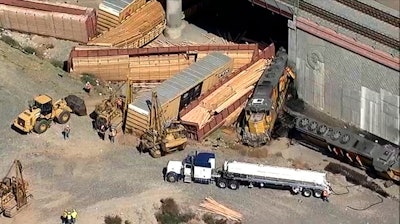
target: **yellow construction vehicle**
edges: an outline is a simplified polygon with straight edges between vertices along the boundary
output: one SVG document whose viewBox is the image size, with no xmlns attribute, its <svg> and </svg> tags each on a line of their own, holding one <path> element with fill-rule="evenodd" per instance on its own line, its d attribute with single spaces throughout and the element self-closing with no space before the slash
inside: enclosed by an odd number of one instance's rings
<svg viewBox="0 0 400 224">
<path fill-rule="evenodd" d="M 177 121 L 173 121 L 168 124 L 164 121 L 162 109 L 157 97 L 157 93 L 153 91 L 151 102 L 147 102 L 150 109 L 150 125 L 148 130 L 141 136 L 140 143 L 138 149 L 142 152 L 148 151 L 152 157 L 157 158 L 176 150 L 184 150 L 186 146 L 188 140 L 186 136 L 187 133 L 185 127 Z"/>
<path fill-rule="evenodd" d="M 28 191 L 28 183 L 24 179 L 22 173 L 22 166 L 20 160 L 15 160 L 12 165 L 7 174 L 0 183 L 0 215 L 2 212 L 4 216 L 8 217 L 12 217 L 16 215 L 20 211 L 28 205 L 30 200 L 32 196 Z"/>
<path fill-rule="evenodd" d="M 118 130 L 118 132 L 122 131 L 123 117 L 123 105 L 124 103 L 121 97 L 116 97 L 116 95 L 111 95 L 109 98 L 105 99 L 99 104 L 98 103 L 95 107 L 94 116 L 94 126 L 96 130 L 100 130 L 103 125 L 106 129 L 111 128 Z"/>
<path fill-rule="evenodd" d="M 47 95 L 40 95 L 34 98 L 34 102 L 23 112 L 15 119 L 13 125 L 18 129 L 26 133 L 34 131 L 39 134 L 45 132 L 48 128 L 53 120 L 56 120 L 58 123 L 63 124 L 67 123 L 69 121 L 72 110 L 65 99 L 60 99 L 53 103 L 52 98 Z"/>
<path fill-rule="evenodd" d="M 280 48 L 270 67 L 266 68 L 256 86 L 252 96 L 249 100 L 244 111 L 244 115 L 240 125 L 241 139 L 244 144 L 253 147 L 258 147 L 266 144 L 270 142 L 272 133 L 277 119 L 283 108 L 290 82 L 295 79 L 295 75 L 291 69 L 287 66 L 288 56 L 285 49 Z"/>
</svg>

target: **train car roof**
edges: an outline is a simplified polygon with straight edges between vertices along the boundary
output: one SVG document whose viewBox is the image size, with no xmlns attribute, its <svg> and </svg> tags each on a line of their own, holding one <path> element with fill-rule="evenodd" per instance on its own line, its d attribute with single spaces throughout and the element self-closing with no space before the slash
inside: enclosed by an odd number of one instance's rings
<svg viewBox="0 0 400 224">
<path fill-rule="evenodd" d="M 205 80 L 214 71 L 224 66 L 232 61 L 232 59 L 224 54 L 219 52 L 212 52 L 206 56 L 195 63 L 192 64 L 187 68 L 170 78 L 166 80 L 153 89 L 157 92 L 159 102 L 162 105 L 174 99 L 181 94 L 183 94 L 192 88 Z M 152 92 L 144 92 L 137 97 L 131 104 L 149 113 L 149 109 L 146 102 L 147 100 L 151 100 Z"/>
</svg>

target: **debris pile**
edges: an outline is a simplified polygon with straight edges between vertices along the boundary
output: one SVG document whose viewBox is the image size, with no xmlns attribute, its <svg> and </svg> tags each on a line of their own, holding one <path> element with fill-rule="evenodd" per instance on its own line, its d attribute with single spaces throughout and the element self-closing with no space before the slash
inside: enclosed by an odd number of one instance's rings
<svg viewBox="0 0 400 224">
<path fill-rule="evenodd" d="M 260 59 L 248 68 L 241 72 L 205 98 L 204 98 L 200 104 L 182 117 L 183 122 L 184 121 L 196 123 L 200 128 L 202 127 L 211 120 L 214 114 L 217 114 L 234 103 L 244 95 L 250 92 L 254 87 L 254 85 L 258 80 L 262 74 L 264 69 L 270 63 L 269 60 L 264 59 Z M 241 109 L 232 112 L 231 116 L 234 116 L 233 120 L 239 116 Z"/>
</svg>

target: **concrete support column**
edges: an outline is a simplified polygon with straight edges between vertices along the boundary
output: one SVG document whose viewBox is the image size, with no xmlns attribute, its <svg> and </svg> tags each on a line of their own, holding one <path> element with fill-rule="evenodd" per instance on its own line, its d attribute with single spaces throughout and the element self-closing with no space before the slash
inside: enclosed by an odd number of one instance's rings
<svg viewBox="0 0 400 224">
<path fill-rule="evenodd" d="M 185 24 L 182 20 L 183 16 L 182 7 L 182 0 L 167 0 L 166 3 L 166 14 L 167 26 L 165 30 L 164 31 L 164 35 L 169 38 L 174 39 L 179 38 L 181 35 L 182 29 L 184 28 Z"/>
<path fill-rule="evenodd" d="M 289 66 L 295 69 L 296 69 L 297 53 L 297 32 L 296 21 L 296 17 L 294 14 L 293 19 L 294 20 L 288 20 L 288 50 L 287 48 L 288 54 L 288 62 Z"/>
<path fill-rule="evenodd" d="M 299 87 L 299 82 L 300 78 L 298 77 L 302 75 L 303 74 L 299 74 L 300 72 L 297 66 L 300 66 L 296 64 L 297 60 L 297 32 L 296 21 L 296 17 L 297 16 L 293 15 L 293 20 L 288 19 L 288 50 L 287 48 L 288 54 L 288 66 L 289 66 L 293 69 L 296 74 L 297 79 L 293 80 L 299 95 L 301 95 L 301 89 L 297 88 Z"/>
</svg>

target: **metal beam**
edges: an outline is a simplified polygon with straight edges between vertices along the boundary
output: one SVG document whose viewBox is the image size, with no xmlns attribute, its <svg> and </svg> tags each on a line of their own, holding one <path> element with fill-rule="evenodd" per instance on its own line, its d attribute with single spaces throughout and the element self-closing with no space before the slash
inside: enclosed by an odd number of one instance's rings
<svg viewBox="0 0 400 224">
<path fill-rule="evenodd" d="M 255 4 L 262 7 L 267 9 L 273 12 L 281 15 L 286 17 L 290 19 L 292 19 L 292 12 L 289 12 L 281 9 L 278 4 L 283 4 L 278 1 L 274 0 L 271 0 L 276 3 L 275 5 L 269 4 L 268 4 L 266 0 L 248 0 L 253 4 Z"/>
<path fill-rule="evenodd" d="M 338 33 L 328 28 L 321 26 L 316 23 L 304 18 L 297 17 L 296 23 L 296 27 L 304 31 L 334 44 L 358 54 L 367 58 L 371 60 L 396 70 L 400 72 L 400 59 L 382 51 L 374 49 L 374 48 L 365 44 L 358 42 L 352 38 L 346 36 Z"/>
</svg>

